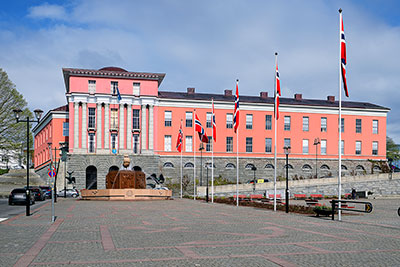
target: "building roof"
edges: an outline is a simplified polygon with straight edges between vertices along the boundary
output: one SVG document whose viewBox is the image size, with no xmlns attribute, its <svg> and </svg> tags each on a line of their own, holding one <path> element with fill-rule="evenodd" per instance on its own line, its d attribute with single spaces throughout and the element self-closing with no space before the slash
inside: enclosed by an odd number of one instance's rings
<svg viewBox="0 0 400 267">
<path fill-rule="evenodd" d="M 165 73 L 157 73 L 135 72 L 130 72 L 118 67 L 105 67 L 98 70 L 92 69 L 65 68 L 62 69 L 67 90 L 68 93 L 69 89 L 69 77 L 72 76 L 95 77 L 105 77 L 112 78 L 116 77 L 121 78 L 147 80 L 153 80 L 158 81 L 158 87 L 165 77 Z"/>
<path fill-rule="evenodd" d="M 58 107 L 51 110 L 52 111 L 69 111 L 69 106 L 68 105 L 64 105 L 59 107 Z"/>
<path fill-rule="evenodd" d="M 213 97 L 214 101 L 219 101 L 234 102 L 234 95 L 215 94 L 199 93 L 176 92 L 166 91 L 159 91 L 158 98 L 173 99 L 199 100 L 210 101 Z M 294 105 L 315 106 L 334 107 L 338 107 L 338 101 L 334 101 L 313 99 L 304 99 L 300 97 L 300 99 L 292 98 L 286 98 L 280 97 L 279 100 L 281 105 Z M 390 110 L 389 108 L 366 102 L 342 101 L 342 107 L 345 108 L 371 109 Z M 274 104 L 274 97 L 268 97 L 250 96 L 240 95 L 240 102 L 251 103 L 257 103 Z"/>
</svg>

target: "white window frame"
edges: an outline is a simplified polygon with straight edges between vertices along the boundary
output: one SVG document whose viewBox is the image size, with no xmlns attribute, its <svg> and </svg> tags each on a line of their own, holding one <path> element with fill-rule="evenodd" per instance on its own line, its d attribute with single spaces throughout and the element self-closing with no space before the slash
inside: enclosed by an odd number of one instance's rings
<svg viewBox="0 0 400 267">
<path fill-rule="evenodd" d="M 325 139 L 321 140 L 321 155 L 326 155 L 327 151 L 327 140 L 323 140 Z"/>
<path fill-rule="evenodd" d="M 355 154 L 357 155 L 361 155 L 362 151 L 362 142 L 360 141 L 356 141 L 355 150 Z"/>
<path fill-rule="evenodd" d="M 246 153 L 252 153 L 253 151 L 253 138 L 251 137 L 246 137 Z"/>
<path fill-rule="evenodd" d="M 291 147 L 291 139 L 289 138 L 284 138 L 284 147 Z"/>
<path fill-rule="evenodd" d="M 193 140 L 192 136 L 185 136 L 185 151 L 188 152 L 193 152 Z"/>
<path fill-rule="evenodd" d="M 212 113 L 208 112 L 206 114 L 206 128 L 211 128 L 212 126 Z"/>
<path fill-rule="evenodd" d="M 113 95 L 117 95 L 118 89 L 117 91 L 118 87 L 118 81 L 112 81 L 110 82 L 111 90 L 111 94 Z"/>
<path fill-rule="evenodd" d="M 232 129 L 233 127 L 233 114 L 231 113 L 227 113 L 226 116 L 226 128 L 228 129 Z"/>
<path fill-rule="evenodd" d="M 132 112 L 132 128 L 136 130 L 140 129 L 140 109 L 133 109 Z"/>
<path fill-rule="evenodd" d="M 88 80 L 88 90 L 89 94 L 95 94 L 96 92 L 96 81 L 94 80 Z"/>
<path fill-rule="evenodd" d="M 289 116 L 284 116 L 284 131 L 290 131 L 291 129 L 291 117 Z"/>
<path fill-rule="evenodd" d="M 169 152 L 171 151 L 172 143 L 172 136 L 170 135 L 165 135 L 164 138 L 164 151 Z"/>
<path fill-rule="evenodd" d="M 354 132 L 358 133 L 362 133 L 362 119 L 356 119 L 356 131 Z M 359 121 L 359 126 L 358 124 Z"/>
<path fill-rule="evenodd" d="M 186 119 L 185 122 L 185 126 L 188 127 L 193 127 L 193 112 L 186 112 L 185 119 Z"/>
<path fill-rule="evenodd" d="M 265 138 L 265 153 L 272 153 L 272 138 Z"/>
<path fill-rule="evenodd" d="M 140 83 L 136 82 L 133 82 L 133 95 L 135 96 L 139 96 L 140 94 Z"/>
<path fill-rule="evenodd" d="M 374 134 L 378 134 L 379 132 L 378 128 L 379 124 L 378 120 L 373 120 L 372 123 L 372 133 Z"/>
<path fill-rule="evenodd" d="M 321 117 L 321 132 L 327 132 L 327 117 Z"/>
<path fill-rule="evenodd" d="M 251 114 L 246 114 L 246 129 L 252 129 L 253 127 L 253 115 Z"/>
<path fill-rule="evenodd" d="M 378 141 L 373 141 L 372 144 L 372 155 L 378 155 L 378 147 L 379 149 L 378 145 Z"/>
<path fill-rule="evenodd" d="M 88 153 L 95 153 L 96 143 L 95 133 L 91 132 L 89 132 L 88 135 Z"/>
<path fill-rule="evenodd" d="M 171 127 L 172 125 L 172 111 L 165 111 L 164 114 L 164 126 L 167 127 Z"/>
<path fill-rule="evenodd" d="M 303 116 L 303 131 L 308 132 L 309 130 L 309 117 L 307 116 Z"/>
<path fill-rule="evenodd" d="M 111 109 L 110 112 L 110 129 L 118 129 L 118 109 Z"/>
<path fill-rule="evenodd" d="M 140 150 L 140 138 L 139 134 L 135 133 L 134 133 L 132 137 L 133 141 L 133 153 L 135 154 L 139 154 Z"/>
<path fill-rule="evenodd" d="M 88 108 L 88 128 L 91 129 L 95 129 L 96 127 L 96 108 L 90 108 L 92 107 Z M 92 111 L 92 115 L 91 113 Z"/>
<path fill-rule="evenodd" d="M 308 154 L 309 152 L 309 140 L 307 139 L 303 139 L 302 142 L 302 150 L 303 154 Z"/>
<path fill-rule="evenodd" d="M 69 122 L 63 122 L 63 136 L 69 136 Z M 39 138 L 38 140 L 40 140 Z"/>
<path fill-rule="evenodd" d="M 233 152 L 233 137 L 231 137 L 227 136 L 226 139 L 226 152 L 230 153 Z"/>
</svg>

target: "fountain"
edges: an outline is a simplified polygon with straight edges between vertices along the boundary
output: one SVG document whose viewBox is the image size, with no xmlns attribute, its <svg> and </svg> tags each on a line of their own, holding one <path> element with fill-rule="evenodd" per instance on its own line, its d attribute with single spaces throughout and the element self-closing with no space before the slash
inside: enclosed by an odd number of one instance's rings
<svg viewBox="0 0 400 267">
<path fill-rule="evenodd" d="M 107 176 L 106 181 L 106 189 L 85 189 L 81 190 L 81 195 L 83 200 L 155 200 L 164 200 L 172 198 L 172 191 L 163 189 L 150 189 L 146 188 L 146 177 L 144 172 L 140 170 L 131 170 L 129 157 L 125 154 L 122 171 L 120 170 L 114 175 Z"/>
</svg>

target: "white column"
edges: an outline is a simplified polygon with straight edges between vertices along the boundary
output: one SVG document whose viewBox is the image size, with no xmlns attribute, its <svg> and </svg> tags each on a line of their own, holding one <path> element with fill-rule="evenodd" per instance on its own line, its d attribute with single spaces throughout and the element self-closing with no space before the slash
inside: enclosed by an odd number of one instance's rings
<svg viewBox="0 0 400 267">
<path fill-rule="evenodd" d="M 150 105 L 149 110 L 149 150 L 153 150 L 153 128 L 154 124 L 153 115 L 153 110 L 154 106 L 152 105 Z"/>
<path fill-rule="evenodd" d="M 82 148 L 85 152 L 87 149 L 87 120 L 86 116 L 87 112 L 87 105 L 86 103 L 82 103 L 82 138 Z"/>
<path fill-rule="evenodd" d="M 100 103 L 98 103 L 97 106 L 97 125 L 96 129 L 97 141 L 97 149 L 101 149 L 102 139 L 102 128 L 103 130 L 102 123 L 102 107 Z"/>
<path fill-rule="evenodd" d="M 142 105 L 142 115 L 141 132 L 141 137 L 142 151 L 147 149 L 147 136 L 146 113 L 146 106 L 144 105 Z"/>
<path fill-rule="evenodd" d="M 125 130 L 124 123 L 125 125 L 124 112 L 124 105 L 122 104 L 120 104 L 119 109 L 120 107 L 119 125 L 119 149 L 122 150 L 124 149 L 124 140 Z"/>
<path fill-rule="evenodd" d="M 74 149 L 78 149 L 79 147 L 79 103 L 74 102 L 74 128 L 73 132 L 74 138 Z"/>
<path fill-rule="evenodd" d="M 109 130 L 110 120 L 109 111 L 110 113 L 110 108 L 109 104 L 106 104 L 105 107 L 104 125 L 104 148 L 105 150 L 109 150 Z"/>
<path fill-rule="evenodd" d="M 128 105 L 127 114 L 127 129 L 126 133 L 127 139 L 127 149 L 131 151 L 132 149 L 132 105 Z"/>
</svg>

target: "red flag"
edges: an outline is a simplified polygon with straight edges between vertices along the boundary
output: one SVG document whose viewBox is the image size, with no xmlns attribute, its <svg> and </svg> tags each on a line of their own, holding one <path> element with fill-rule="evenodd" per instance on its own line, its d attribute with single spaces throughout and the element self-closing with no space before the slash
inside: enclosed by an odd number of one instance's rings
<svg viewBox="0 0 400 267">
<path fill-rule="evenodd" d="M 214 103 L 212 98 L 212 116 L 213 132 L 213 139 L 215 143 L 216 141 L 216 123 L 215 118 Z"/>
<path fill-rule="evenodd" d="M 237 130 L 239 125 L 239 100 L 238 85 L 238 81 L 240 80 L 237 80 L 236 87 L 235 101 L 234 114 L 233 120 L 234 132 L 236 133 Z"/>
<path fill-rule="evenodd" d="M 181 124 L 178 135 L 176 147 L 179 152 L 183 151 L 182 150 L 183 136 L 182 126 L 182 122 L 181 120 Z"/>
<path fill-rule="evenodd" d="M 279 98 L 281 95 L 280 84 L 280 80 L 278 68 L 278 63 L 276 63 L 276 90 L 275 94 L 276 100 L 276 111 L 275 116 L 276 120 L 279 119 Z"/>
<path fill-rule="evenodd" d="M 341 44 L 340 48 L 341 52 L 341 72 L 343 83 L 345 93 L 346 97 L 349 97 L 347 85 L 346 76 L 346 62 L 347 64 L 346 57 L 346 45 L 344 32 L 344 28 L 342 14 L 342 10 L 341 9 L 339 10 L 340 14 L 340 40 Z"/>
<path fill-rule="evenodd" d="M 197 114 L 195 114 L 195 131 L 197 131 L 199 135 L 200 140 L 205 143 L 208 143 L 208 138 L 201 123 L 200 124 L 200 120 L 198 118 Z"/>
</svg>

